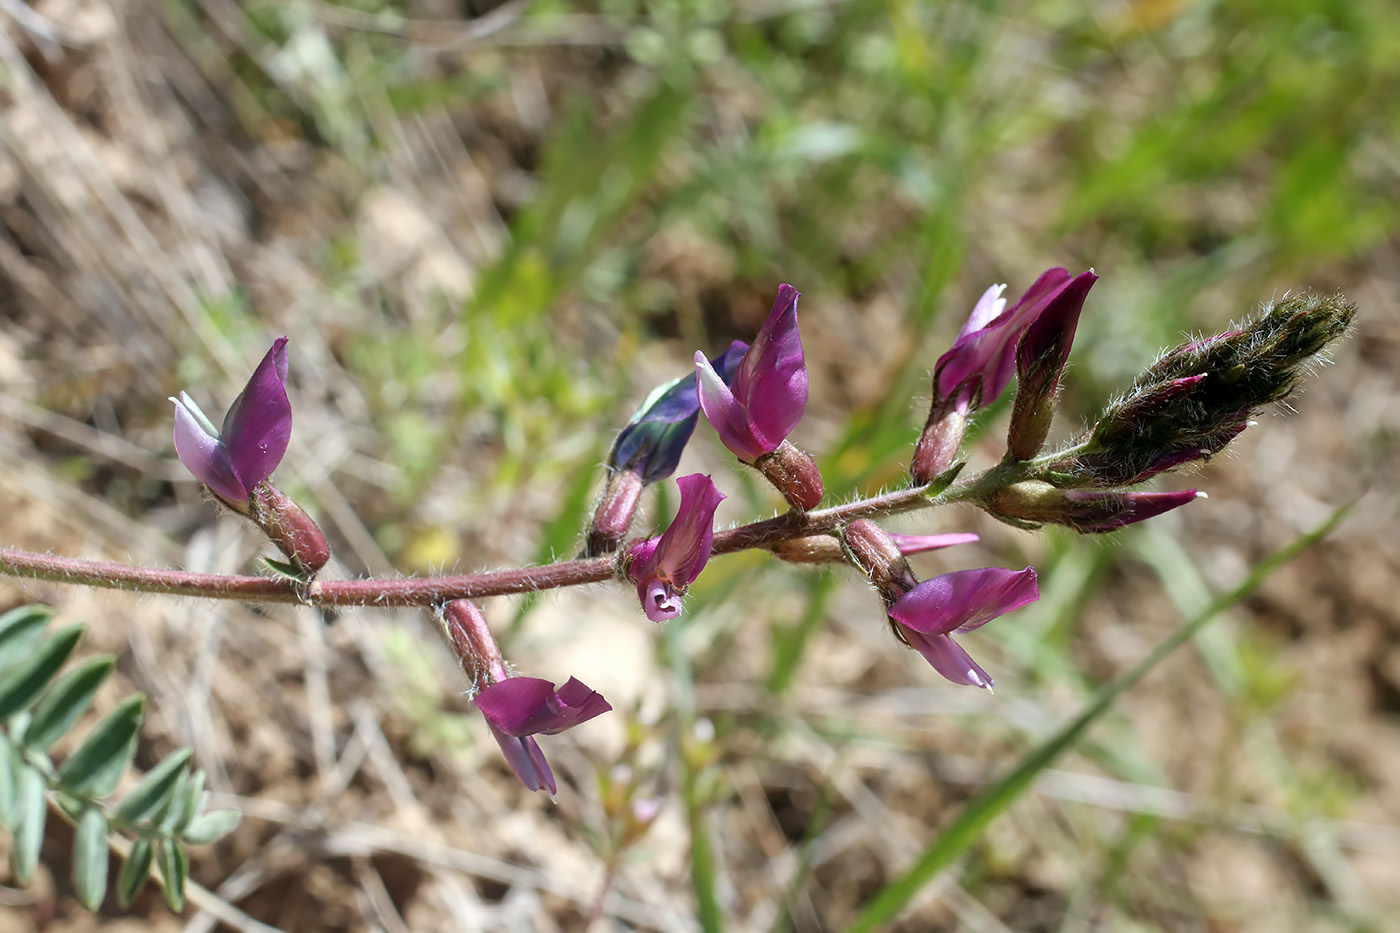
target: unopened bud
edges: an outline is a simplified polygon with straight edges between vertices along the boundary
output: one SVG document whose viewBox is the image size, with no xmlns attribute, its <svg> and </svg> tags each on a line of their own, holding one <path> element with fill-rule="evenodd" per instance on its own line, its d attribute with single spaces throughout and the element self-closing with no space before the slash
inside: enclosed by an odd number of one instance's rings
<svg viewBox="0 0 1400 933">
<path fill-rule="evenodd" d="M 885 530 L 871 520 L 859 519 L 848 524 L 842 531 L 842 542 L 851 559 L 866 575 L 880 593 L 887 606 L 892 605 L 917 585 L 918 580 L 899 546 Z"/>
<path fill-rule="evenodd" d="M 952 467 L 957 461 L 968 425 L 972 401 L 968 396 L 959 394 L 955 399 L 934 403 L 925 426 L 916 446 L 910 468 L 911 477 L 917 485 L 926 485 Z"/>
<path fill-rule="evenodd" d="M 783 540 L 772 546 L 771 551 L 782 560 L 792 563 L 815 564 L 842 561 L 845 556 L 838 539 L 829 535 L 815 535 Z"/>
<path fill-rule="evenodd" d="M 1028 327 L 1018 346 L 1016 360 L 1018 383 L 1008 437 L 1009 455 L 1015 460 L 1029 460 L 1038 454 L 1048 434 L 1055 410 L 1061 375 L 1067 362 L 1083 303 L 1098 276 L 1091 269 L 1078 276 L 1054 296 L 1041 313 Z"/>
<path fill-rule="evenodd" d="M 610 472 L 606 486 L 598 503 L 588 534 L 584 557 L 598 556 L 616 551 L 626 536 L 637 508 L 642 490 L 645 484 L 642 475 L 631 470 L 616 470 Z"/>
<path fill-rule="evenodd" d="M 1011 484 L 994 493 L 986 503 L 987 511 L 994 516 L 1018 525 L 1060 524 L 1082 533 L 1099 533 L 1111 531 L 1158 515 L 1205 496 L 1197 490 L 1165 492 L 1135 492 L 1061 489 L 1038 479 Z"/>
<path fill-rule="evenodd" d="M 805 511 L 815 508 L 824 496 L 822 476 L 813 458 L 786 439 L 775 450 L 758 458 L 753 464 L 783 495 L 791 507 L 799 511 Z"/>
<path fill-rule="evenodd" d="M 321 569 L 330 558 L 330 549 L 316 522 L 294 501 L 265 481 L 255 487 L 250 500 L 250 517 L 292 562 L 309 577 Z"/>
</svg>

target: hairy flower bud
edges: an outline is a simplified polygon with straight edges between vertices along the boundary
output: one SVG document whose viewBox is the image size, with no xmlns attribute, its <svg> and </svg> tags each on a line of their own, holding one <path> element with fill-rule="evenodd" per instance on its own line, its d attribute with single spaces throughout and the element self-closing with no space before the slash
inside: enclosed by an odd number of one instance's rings
<svg viewBox="0 0 1400 933">
<path fill-rule="evenodd" d="M 1032 527 L 1047 523 L 1064 525 L 1082 533 L 1099 533 L 1111 531 L 1155 516 L 1206 496 L 1197 490 L 1162 492 L 1138 492 L 1062 489 L 1038 480 L 1029 480 L 1009 485 L 992 494 L 985 506 L 989 513 L 1013 524 Z"/>
<path fill-rule="evenodd" d="M 313 575 L 323 567 L 330 557 L 329 545 L 315 521 L 293 500 L 275 488 L 270 482 L 264 481 L 254 488 L 250 501 L 251 506 L 250 517 L 292 562 L 299 569 L 307 576 Z"/>
<path fill-rule="evenodd" d="M 1243 328 L 1189 342 L 1164 353 L 1137 378 L 1126 394 L 1106 409 L 1088 436 L 1049 468 L 1074 486 L 1128 486 L 1161 471 L 1212 457 L 1241 433 L 1261 407 L 1284 398 L 1295 388 L 1301 369 L 1331 342 L 1344 334 L 1355 315 L 1355 306 L 1338 297 L 1299 296 L 1282 301 Z"/>
<path fill-rule="evenodd" d="M 873 521 L 861 519 L 849 523 L 842 530 L 842 542 L 853 563 L 862 570 L 880 594 L 887 607 L 895 603 L 919 583 L 905 556 L 891 536 Z"/>
<path fill-rule="evenodd" d="M 813 458 L 808 454 L 785 440 L 773 451 L 758 458 L 753 464 L 785 498 L 791 507 L 799 511 L 805 511 L 816 507 L 823 498 L 824 492 L 822 476 Z"/>
</svg>

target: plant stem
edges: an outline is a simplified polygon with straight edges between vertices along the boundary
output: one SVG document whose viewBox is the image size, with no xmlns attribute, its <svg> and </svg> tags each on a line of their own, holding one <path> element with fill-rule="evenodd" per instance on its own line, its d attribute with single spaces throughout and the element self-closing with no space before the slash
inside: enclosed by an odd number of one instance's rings
<svg viewBox="0 0 1400 933">
<path fill-rule="evenodd" d="M 616 555 L 566 560 L 540 566 L 463 575 L 392 580 L 313 581 L 307 584 L 279 577 L 207 574 L 61 557 L 0 547 L 0 575 L 38 579 L 70 584 L 217 599 L 308 604 L 320 606 L 433 606 L 457 599 L 476 599 L 601 582 L 619 575 L 619 561 L 625 547 Z M 958 502 L 979 501 L 996 489 L 1031 472 L 1033 464 L 1004 463 L 935 494 L 926 486 L 903 489 L 828 508 L 806 512 L 791 512 L 714 533 L 713 553 L 717 555 L 757 548 L 770 548 L 789 539 L 835 532 L 854 519 L 893 515 Z"/>
</svg>

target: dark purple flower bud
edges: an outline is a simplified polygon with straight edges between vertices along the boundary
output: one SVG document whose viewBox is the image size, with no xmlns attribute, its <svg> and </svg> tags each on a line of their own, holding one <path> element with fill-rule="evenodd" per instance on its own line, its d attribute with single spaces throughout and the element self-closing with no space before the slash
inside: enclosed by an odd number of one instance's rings
<svg viewBox="0 0 1400 933">
<path fill-rule="evenodd" d="M 801 293 L 784 283 L 762 328 L 739 364 L 730 386 L 700 352 L 696 354 L 699 405 L 727 448 L 747 464 L 777 449 L 803 416 L 808 397 L 808 380 L 795 310 Z"/>
<path fill-rule="evenodd" d="M 607 461 L 611 469 L 638 472 L 647 484 L 667 478 L 675 471 L 685 447 L 698 421 L 697 374 L 693 372 L 656 389 L 638 408 L 616 439 Z M 710 367 L 727 386 L 732 382 L 749 345 L 736 340 L 726 352 L 708 362 Z"/>
<path fill-rule="evenodd" d="M 1023 334 L 1072 280 L 1066 269 L 1056 267 L 1044 272 L 1013 307 L 1006 310 L 1006 301 L 1000 297 L 1005 285 L 992 286 L 982 295 L 951 348 L 940 357 L 934 368 L 932 406 L 911 462 L 911 476 L 918 484 L 928 484 L 956 463 L 971 413 L 999 397 L 1016 371 L 1016 349 Z"/>
<path fill-rule="evenodd" d="M 285 389 L 288 366 L 285 336 L 276 340 L 253 374 L 246 387 L 227 411 L 221 430 L 215 430 L 212 423 L 186 393 L 181 392 L 176 404 L 174 443 L 178 457 L 197 479 L 229 505 L 242 512 L 248 512 L 251 491 L 272 474 L 285 453 L 291 433 L 291 407 Z"/>
<path fill-rule="evenodd" d="M 673 618 L 680 613 L 682 595 L 703 569 L 710 557 L 713 539 L 713 516 L 720 502 L 725 498 L 716 488 L 708 475 L 698 473 L 676 479 L 681 496 L 677 513 L 671 524 L 661 536 L 633 544 L 629 552 L 624 572 L 636 585 L 642 608 L 650 620 L 660 622 Z"/>
<path fill-rule="evenodd" d="M 1206 496 L 1198 490 L 1162 492 L 1132 492 L 1079 489 L 1062 489 L 1040 481 L 1023 481 L 1005 487 L 992 495 L 988 502 L 988 511 L 995 516 L 1020 524 L 1054 523 L 1064 525 L 1082 533 L 1099 533 L 1111 531 L 1156 516 Z"/>
<path fill-rule="evenodd" d="M 999 616 L 1035 601 L 1039 596 L 1034 568 L 1028 567 L 1020 573 L 995 567 L 952 572 L 920 583 L 889 607 L 888 613 L 910 645 L 920 652 L 941 675 L 955 683 L 992 689 L 995 681 L 949 636 L 972 631 Z"/>
<path fill-rule="evenodd" d="M 1018 385 L 1008 436 L 1008 449 L 1014 460 L 1029 460 L 1038 454 L 1049 432 L 1062 373 L 1067 361 L 1084 301 L 1097 276 L 1090 270 L 1079 275 L 1050 299 L 1042 311 L 1028 326 L 1018 346 L 1016 357 Z"/>
<path fill-rule="evenodd" d="M 628 532 L 644 486 L 670 476 L 676 468 L 700 416 L 696 374 L 693 372 L 656 389 L 642 404 L 616 438 L 608 459 L 609 476 L 589 530 L 584 556 L 597 556 L 615 551 Z M 731 381 L 749 345 L 736 340 L 726 352 L 711 360 L 712 368 L 727 382 Z"/>
<path fill-rule="evenodd" d="M 934 390 L 937 397 L 950 399 L 958 390 L 975 394 L 979 405 L 989 404 L 1006 388 L 1015 372 L 1017 344 L 1027 328 L 1072 280 L 1067 270 L 1057 267 L 1044 272 L 1011 310 L 1003 310 L 1006 302 L 998 297 L 1005 286 L 996 286 L 984 293 L 952 346 L 935 365 Z"/>
</svg>

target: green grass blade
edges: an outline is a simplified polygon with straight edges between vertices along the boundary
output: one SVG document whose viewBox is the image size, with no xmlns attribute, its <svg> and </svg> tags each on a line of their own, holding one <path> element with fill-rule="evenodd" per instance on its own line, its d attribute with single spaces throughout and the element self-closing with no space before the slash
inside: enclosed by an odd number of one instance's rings
<svg viewBox="0 0 1400 933">
<path fill-rule="evenodd" d="M 1011 805 L 1057 757 L 1074 745 L 1094 722 L 1106 712 L 1124 691 L 1131 687 L 1173 651 L 1192 638 L 1208 622 L 1252 593 L 1269 575 L 1328 534 L 1347 516 L 1355 502 L 1337 509 L 1324 523 L 1305 533 L 1260 562 L 1241 585 L 1217 598 L 1203 612 L 1178 628 L 1138 664 L 1101 688 L 1085 710 L 1043 743 L 1030 751 L 1013 771 L 969 802 L 960 815 L 937 836 L 907 873 L 884 888 L 848 929 L 848 933 L 861 933 L 882 928 L 923 888 L 978 840 L 987 826 Z"/>
<path fill-rule="evenodd" d="M 133 756 L 144 712 L 145 696 L 138 694 L 127 698 L 107 717 L 97 725 L 82 744 L 59 770 L 59 781 L 67 792 L 79 796 L 104 796 L 113 790 Z"/>
<path fill-rule="evenodd" d="M 90 704 L 97 690 L 115 667 L 116 659 L 114 655 L 108 654 L 89 659 L 57 683 L 36 706 L 30 723 L 24 733 L 23 743 L 31 749 L 44 750 L 68 731 Z"/>
<path fill-rule="evenodd" d="M 95 911 L 101 905 L 106 893 L 108 870 L 108 823 L 100 807 L 89 807 L 79 818 L 75 837 L 72 867 L 72 878 L 77 898 L 88 910 Z"/>
<path fill-rule="evenodd" d="M 17 761 L 14 748 L 8 737 L 0 733 L 0 825 L 8 829 L 13 827 L 14 809 L 17 797 Z"/>
<path fill-rule="evenodd" d="M 8 719 L 34 702 L 66 661 L 82 634 L 84 626 L 76 624 L 59 631 L 49 638 L 33 655 L 10 671 L 0 684 L 0 720 Z"/>
</svg>

